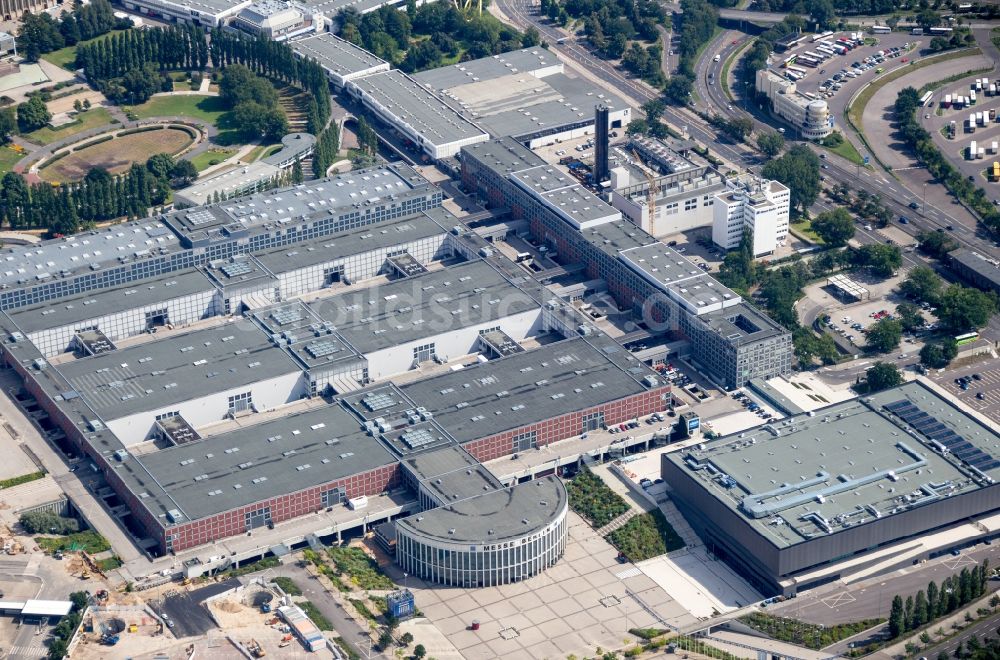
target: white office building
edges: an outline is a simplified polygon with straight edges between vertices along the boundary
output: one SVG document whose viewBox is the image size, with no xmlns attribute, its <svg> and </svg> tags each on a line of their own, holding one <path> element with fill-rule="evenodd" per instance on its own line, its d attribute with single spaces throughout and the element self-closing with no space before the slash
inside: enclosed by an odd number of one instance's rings
<svg viewBox="0 0 1000 660">
<path fill-rule="evenodd" d="M 833 119 L 825 100 L 808 96 L 798 91 L 795 83 L 782 77 L 776 72 L 764 68 L 756 73 L 756 88 L 758 93 L 766 96 L 771 103 L 774 114 L 789 122 L 804 139 L 817 140 L 832 134 L 833 129 Z"/>
<path fill-rule="evenodd" d="M 241 10 L 232 21 L 232 26 L 255 35 L 261 35 L 275 41 L 282 41 L 298 36 L 319 32 L 325 28 L 325 22 L 321 14 L 297 4 L 283 0 L 261 0 Z"/>
<path fill-rule="evenodd" d="M 626 168 L 616 168 L 612 170 L 612 184 L 614 188 L 611 199 L 611 204 L 632 222 L 657 238 L 661 238 L 693 229 L 712 225 L 714 220 L 713 208 L 715 195 L 726 188 L 723 177 L 711 167 L 699 167 L 678 173 L 655 177 L 651 180 L 644 176 L 636 177 L 636 173 Z"/>
<path fill-rule="evenodd" d="M 713 241 L 722 248 L 729 250 L 737 248 L 746 230 L 752 231 L 754 257 L 773 253 L 781 242 L 787 239 L 789 224 L 790 193 L 787 187 L 776 181 L 753 178 L 730 181 L 728 191 L 716 194 L 713 206 Z"/>
</svg>

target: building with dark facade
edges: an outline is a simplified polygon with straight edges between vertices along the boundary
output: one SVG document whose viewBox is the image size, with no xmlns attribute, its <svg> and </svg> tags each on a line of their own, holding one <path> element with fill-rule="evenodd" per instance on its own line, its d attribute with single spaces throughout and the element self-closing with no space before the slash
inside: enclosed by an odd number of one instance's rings
<svg viewBox="0 0 1000 660">
<path fill-rule="evenodd" d="M 674 501 L 713 553 L 723 558 L 762 593 L 790 594 L 841 577 L 837 564 L 908 539 L 913 539 L 1000 510 L 1000 435 L 918 381 L 787 419 L 681 451 L 662 455 L 661 473 Z"/>
<path fill-rule="evenodd" d="M 952 269 L 956 271 L 959 276 L 974 286 L 986 291 L 994 291 L 1000 293 L 1000 261 L 995 256 L 991 257 L 965 248 L 961 248 L 953 251 L 948 255 Z"/>
</svg>

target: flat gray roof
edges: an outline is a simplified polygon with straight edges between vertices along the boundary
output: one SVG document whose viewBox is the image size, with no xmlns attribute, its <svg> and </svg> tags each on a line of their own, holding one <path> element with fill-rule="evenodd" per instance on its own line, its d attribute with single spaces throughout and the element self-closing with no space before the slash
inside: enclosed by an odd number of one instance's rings
<svg viewBox="0 0 1000 660">
<path fill-rule="evenodd" d="M 557 519 L 566 509 L 568 500 L 565 488 L 559 479 L 553 476 L 547 476 L 506 489 L 459 501 L 447 508 L 440 507 L 396 521 L 398 526 L 411 528 L 417 532 L 448 541 L 475 545 L 492 544 L 538 531 Z"/>
<path fill-rule="evenodd" d="M 995 255 L 990 257 L 965 248 L 961 248 L 948 253 L 950 258 L 988 280 L 994 288 L 1000 289 L 1000 262 Z"/>
<path fill-rule="evenodd" d="M 441 145 L 486 135 L 484 131 L 462 116 L 434 94 L 398 69 L 377 73 L 354 80 L 350 83 L 388 112 L 403 121 L 434 145 Z"/>
<path fill-rule="evenodd" d="M 655 374 L 613 341 L 605 337 L 596 337 L 594 346 L 581 337 L 548 344 L 535 349 L 400 386 L 400 390 L 411 400 L 433 412 L 434 420 L 460 442 L 466 442 L 643 392 L 647 389 L 638 379 Z"/>
<path fill-rule="evenodd" d="M 581 230 L 580 232 L 586 240 L 599 249 L 612 256 L 618 256 L 621 251 L 657 243 L 656 239 L 629 221 L 619 220 L 613 222 L 605 223 Z"/>
<path fill-rule="evenodd" d="M 244 232 L 251 233 L 262 230 L 274 230 L 291 222 L 305 222 L 311 218 L 325 216 L 352 208 L 359 209 L 368 204 L 396 196 L 400 198 L 418 189 L 421 193 L 431 184 L 410 167 L 400 162 L 307 182 L 299 186 L 268 191 L 214 204 L 175 211 L 162 217 L 178 234 L 187 236 L 192 240 L 235 238 Z"/>
<path fill-rule="evenodd" d="M 315 59 L 321 66 L 329 72 L 340 77 L 364 72 L 388 63 L 368 51 L 329 32 L 324 32 L 317 35 L 289 42 L 293 51 L 304 57 Z M 344 1 L 340 4 L 349 4 Z M 317 7 L 313 4 L 308 6 Z"/>
<path fill-rule="evenodd" d="M 8 314 L 22 332 L 28 333 L 80 323 L 92 319 L 147 306 L 163 306 L 170 300 L 215 289 L 212 283 L 198 268 L 189 268 L 164 275 L 131 282 L 110 288 L 95 290 L 48 302 L 26 307 L 9 310 Z"/>
<path fill-rule="evenodd" d="M 396 463 L 396 458 L 376 439 L 366 434 L 353 416 L 340 406 L 335 404 L 239 429 L 130 459 L 141 462 L 179 506 L 188 519 L 196 519 L 351 476 Z"/>
<path fill-rule="evenodd" d="M 92 357 L 80 359 L 54 366 L 79 394 L 107 421 L 141 412 L 148 411 L 282 375 L 301 371 L 288 356 L 270 341 L 258 327 L 248 321 L 236 321 L 224 325 L 163 338 Z"/>
<path fill-rule="evenodd" d="M 263 309 L 254 311 L 251 316 L 272 336 L 279 336 L 284 345 L 284 349 L 300 363 L 304 369 L 326 369 L 334 365 L 340 366 L 357 361 L 360 370 L 361 357 L 330 324 L 325 322 L 319 317 L 302 301 L 293 300 Z"/>
<path fill-rule="evenodd" d="M 771 336 L 777 336 L 788 334 L 788 330 L 744 301 L 727 308 L 697 316 L 700 320 L 704 322 L 716 333 L 726 338 L 729 342 L 739 344 L 761 340 Z"/>
<path fill-rule="evenodd" d="M 209 279 L 221 287 L 231 291 L 254 286 L 266 281 L 275 281 L 274 275 L 263 267 L 253 255 L 247 254 L 241 254 L 225 259 L 214 260 L 205 265 L 204 270 Z"/>
<path fill-rule="evenodd" d="M 336 18 L 340 11 L 347 9 L 353 9 L 362 14 L 372 11 L 384 5 L 391 5 L 402 4 L 400 0 L 322 0 L 318 1 L 305 0 L 302 5 L 329 18 Z"/>
<path fill-rule="evenodd" d="M 310 303 L 310 308 L 321 318 L 334 324 L 338 333 L 360 352 L 369 353 L 476 324 L 492 321 L 533 309 L 538 309 L 538 304 L 511 284 L 487 263 L 477 260 L 372 287 L 325 298 Z"/>
<path fill-rule="evenodd" d="M 593 122 L 595 105 L 602 103 L 613 110 L 626 108 L 627 104 L 619 97 L 597 87 L 588 80 L 564 75 L 561 61 L 545 48 L 532 47 L 413 74 L 415 80 L 453 101 L 453 107 L 469 119 L 477 122 L 495 136 L 516 136 L 551 133 L 570 125 L 581 125 Z"/>
<path fill-rule="evenodd" d="M 665 289 L 670 285 L 705 275 L 703 271 L 677 251 L 661 242 L 657 241 L 646 245 L 621 251 L 618 257 L 631 268 L 660 289 Z"/>
<path fill-rule="evenodd" d="M 174 252 L 180 250 L 178 239 L 168 227 L 156 220 L 145 219 L 115 225 L 107 228 L 82 232 L 74 235 L 42 242 L 37 244 L 13 246 L 0 250 L 0 287 L 13 288 L 32 285 L 58 278 L 63 274 L 70 275 L 105 267 L 111 263 L 116 265 L 120 259 L 139 260 L 162 251 Z"/>
<path fill-rule="evenodd" d="M 502 489 L 502 485 L 491 472 L 459 445 L 453 444 L 443 448 L 418 453 L 400 460 L 404 467 L 410 473 L 443 504 L 456 502 L 497 490 Z"/>
<path fill-rule="evenodd" d="M 453 65 L 436 68 L 414 74 L 412 77 L 419 82 L 437 89 L 447 89 L 475 82 L 475 78 L 482 80 L 493 79 L 519 73 L 527 74 L 554 67 L 562 68 L 562 62 L 549 50 L 539 46 L 516 50 L 501 54 L 458 63 Z"/>
<path fill-rule="evenodd" d="M 446 228 L 436 222 L 434 218 L 445 220 L 449 217 L 458 223 L 457 218 L 442 209 L 439 213 L 419 213 L 389 222 L 384 222 L 338 233 L 318 239 L 296 243 L 256 254 L 256 259 L 272 273 L 279 274 L 368 252 L 384 249 L 446 233 Z"/>
<path fill-rule="evenodd" d="M 707 443 L 704 449 L 693 448 L 663 457 L 685 470 L 710 494 L 740 514 L 755 530 L 779 548 L 788 546 L 981 487 L 970 476 L 969 468 L 952 453 L 944 454 L 934 448 L 927 434 L 906 432 L 909 425 L 886 408 L 908 403 L 991 458 L 1000 457 L 1000 437 L 921 383 L 913 382 L 867 397 L 837 404 L 815 412 L 815 416 L 801 415 Z M 995 478 L 1000 477 L 1000 466 L 984 472 Z"/>
<path fill-rule="evenodd" d="M 510 137 L 503 137 L 498 139 L 466 146 L 462 148 L 463 155 L 467 154 L 480 161 L 501 176 L 534 167 L 547 166 L 546 162 L 539 156 L 523 145 Z"/>
</svg>

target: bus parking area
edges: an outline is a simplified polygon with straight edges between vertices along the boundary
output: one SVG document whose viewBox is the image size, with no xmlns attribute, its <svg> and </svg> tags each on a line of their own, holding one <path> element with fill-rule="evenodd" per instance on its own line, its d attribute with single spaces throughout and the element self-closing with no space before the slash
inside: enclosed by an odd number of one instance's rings
<svg viewBox="0 0 1000 660">
<path fill-rule="evenodd" d="M 829 32 L 805 37 L 785 52 L 772 55 L 772 66 L 794 81 L 800 92 L 820 98 L 832 98 L 842 95 L 846 100 L 860 87 L 891 68 L 908 63 L 920 45 L 920 40 L 928 38 L 902 33 L 879 34 L 873 37 L 864 33 L 854 32 Z"/>
</svg>

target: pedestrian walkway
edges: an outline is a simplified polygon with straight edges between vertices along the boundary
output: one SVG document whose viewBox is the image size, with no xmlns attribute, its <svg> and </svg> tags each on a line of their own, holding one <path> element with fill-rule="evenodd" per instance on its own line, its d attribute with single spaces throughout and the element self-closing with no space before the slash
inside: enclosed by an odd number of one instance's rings
<svg viewBox="0 0 1000 660">
<path fill-rule="evenodd" d="M 677 508 L 672 500 L 668 499 L 659 503 L 659 507 L 665 518 L 674 530 L 681 537 L 687 548 L 694 548 L 702 545 L 702 541 Z"/>
<path fill-rule="evenodd" d="M 602 538 L 615 531 L 623 526 L 634 517 L 643 512 L 634 508 L 630 508 L 627 512 L 617 517 L 596 531 L 597 534 Z"/>
</svg>

